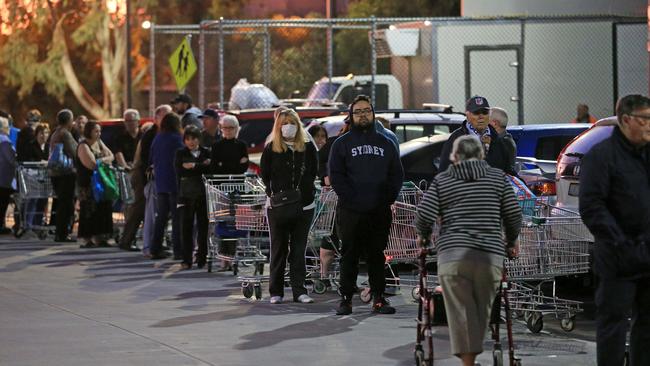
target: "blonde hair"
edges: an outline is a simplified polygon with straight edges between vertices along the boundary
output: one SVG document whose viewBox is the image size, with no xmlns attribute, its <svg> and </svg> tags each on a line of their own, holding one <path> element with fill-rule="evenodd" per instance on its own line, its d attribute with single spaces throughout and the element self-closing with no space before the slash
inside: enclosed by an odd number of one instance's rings
<svg viewBox="0 0 650 366">
<path fill-rule="evenodd" d="M 275 119 L 273 129 L 271 135 L 272 152 L 281 153 L 286 152 L 288 148 L 282 135 L 281 127 L 285 118 L 298 127 L 294 140 L 293 146 L 294 150 L 300 152 L 305 151 L 305 143 L 309 140 L 298 115 L 293 109 L 284 109 L 277 112 L 277 115 Z"/>
<path fill-rule="evenodd" d="M 0 134 L 8 135 L 9 133 L 9 121 L 7 118 L 1 117 L 0 118 Z"/>
</svg>

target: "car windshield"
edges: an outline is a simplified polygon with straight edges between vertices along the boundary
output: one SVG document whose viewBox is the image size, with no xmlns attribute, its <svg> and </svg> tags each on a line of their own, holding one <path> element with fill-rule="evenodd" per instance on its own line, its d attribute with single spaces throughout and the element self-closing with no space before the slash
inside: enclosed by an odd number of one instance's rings
<svg viewBox="0 0 650 366">
<path fill-rule="evenodd" d="M 574 142 L 567 146 L 564 152 L 565 155 L 577 155 L 581 156 L 588 152 L 594 145 L 602 141 L 611 135 L 613 130 L 614 126 L 610 125 L 604 126 L 597 126 L 592 128 L 585 133 L 578 137 Z"/>
<path fill-rule="evenodd" d="M 326 81 L 320 81 L 315 83 L 311 89 L 308 94 L 307 99 L 312 100 L 327 99 L 331 99 L 334 95 L 334 94 L 340 86 L 340 83 L 330 83 Z M 330 84 L 331 86 L 331 92 L 330 90 Z M 330 93 L 332 94 L 330 98 Z"/>
</svg>

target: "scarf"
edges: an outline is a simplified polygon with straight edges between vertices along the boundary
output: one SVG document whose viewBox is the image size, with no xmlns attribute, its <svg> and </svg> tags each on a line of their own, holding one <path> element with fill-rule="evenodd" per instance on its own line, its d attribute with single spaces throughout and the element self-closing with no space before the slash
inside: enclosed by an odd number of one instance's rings
<svg viewBox="0 0 650 366">
<path fill-rule="evenodd" d="M 485 129 L 482 133 L 478 131 L 477 131 L 468 121 L 466 125 L 470 133 L 478 137 L 482 144 L 484 149 L 485 154 L 486 158 L 488 153 L 489 152 L 491 140 L 491 133 L 489 127 Z"/>
</svg>

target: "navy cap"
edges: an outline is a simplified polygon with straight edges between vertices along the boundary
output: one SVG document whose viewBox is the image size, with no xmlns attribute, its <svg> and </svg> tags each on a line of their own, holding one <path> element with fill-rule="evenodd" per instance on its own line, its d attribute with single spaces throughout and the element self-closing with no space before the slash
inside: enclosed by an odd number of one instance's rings
<svg viewBox="0 0 650 366">
<path fill-rule="evenodd" d="M 466 111 L 468 111 L 474 113 L 480 110 L 489 110 L 490 108 L 489 104 L 486 98 L 476 95 L 467 100 L 466 105 Z"/>
<path fill-rule="evenodd" d="M 192 104 L 192 100 L 190 96 L 187 94 L 180 94 L 174 98 L 171 102 L 171 104 L 180 103 L 178 102 L 183 102 L 191 105 Z"/>
<path fill-rule="evenodd" d="M 204 110 L 202 115 L 198 116 L 198 118 L 211 117 L 217 119 L 221 118 L 220 117 L 219 114 L 216 110 L 208 108 Z"/>
</svg>

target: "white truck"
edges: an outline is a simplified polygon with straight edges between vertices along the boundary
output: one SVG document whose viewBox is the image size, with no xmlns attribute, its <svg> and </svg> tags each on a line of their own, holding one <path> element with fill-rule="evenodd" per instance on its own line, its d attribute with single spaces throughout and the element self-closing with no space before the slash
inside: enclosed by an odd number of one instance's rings
<svg viewBox="0 0 650 366">
<path fill-rule="evenodd" d="M 371 95 L 371 75 L 351 75 L 331 77 L 331 84 L 329 77 L 324 77 L 314 83 L 307 96 L 306 105 L 311 106 L 321 105 L 329 103 L 348 105 L 359 94 Z M 402 86 L 395 76 L 391 75 L 375 75 L 375 109 L 379 110 L 392 109 L 399 109 L 403 108 L 403 97 Z"/>
</svg>

